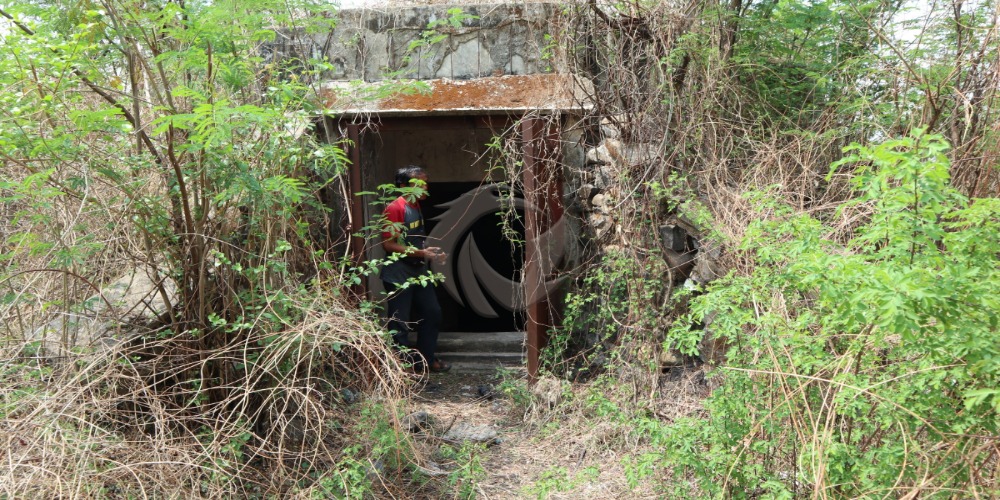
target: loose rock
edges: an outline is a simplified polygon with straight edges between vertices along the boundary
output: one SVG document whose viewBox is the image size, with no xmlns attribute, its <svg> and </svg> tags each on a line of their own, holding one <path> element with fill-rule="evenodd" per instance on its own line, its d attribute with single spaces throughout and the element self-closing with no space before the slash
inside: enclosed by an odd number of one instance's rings
<svg viewBox="0 0 1000 500">
<path fill-rule="evenodd" d="M 490 425 L 478 425 L 461 422 L 455 425 L 441 437 L 446 440 L 458 442 L 490 443 L 496 441 L 498 434 L 497 429 Z"/>
<path fill-rule="evenodd" d="M 445 476 L 449 474 L 449 472 L 441 468 L 440 465 L 433 461 L 428 461 L 426 466 L 420 467 L 420 471 L 425 474 L 432 477 Z"/>
<path fill-rule="evenodd" d="M 542 408 L 549 409 L 555 408 L 562 400 L 562 382 L 556 379 L 549 377 L 545 377 L 538 380 L 532 388 L 532 392 Z"/>
<path fill-rule="evenodd" d="M 403 428 L 407 429 L 410 432 L 419 432 L 428 428 L 433 421 L 433 417 L 425 411 L 421 410 L 412 413 L 403 418 L 401 423 Z"/>
<path fill-rule="evenodd" d="M 665 350 L 660 353 L 659 362 L 661 369 L 682 366 L 684 363 L 683 357 L 679 351 L 671 349 L 672 350 Z"/>
<path fill-rule="evenodd" d="M 341 392 L 342 401 L 347 404 L 351 404 L 355 402 L 359 399 L 359 394 L 355 393 L 355 392 L 348 388 L 344 388 Z"/>
<path fill-rule="evenodd" d="M 495 399 L 496 393 L 493 387 L 489 385 L 479 385 L 477 389 L 479 396 L 489 400 Z"/>
</svg>

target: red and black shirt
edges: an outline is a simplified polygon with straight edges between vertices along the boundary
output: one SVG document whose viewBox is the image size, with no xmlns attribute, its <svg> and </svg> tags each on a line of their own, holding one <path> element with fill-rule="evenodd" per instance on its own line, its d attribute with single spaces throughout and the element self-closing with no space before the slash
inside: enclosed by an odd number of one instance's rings
<svg viewBox="0 0 1000 500">
<path fill-rule="evenodd" d="M 410 203 L 401 196 L 386 206 L 384 214 L 388 224 L 382 234 L 384 240 L 392 239 L 406 247 L 413 247 L 419 249 L 425 248 L 426 230 L 423 216 L 418 203 Z M 410 278 L 425 274 L 427 270 L 427 265 L 423 258 L 408 256 L 385 265 L 381 272 L 381 279 L 389 283 L 400 284 Z"/>
</svg>

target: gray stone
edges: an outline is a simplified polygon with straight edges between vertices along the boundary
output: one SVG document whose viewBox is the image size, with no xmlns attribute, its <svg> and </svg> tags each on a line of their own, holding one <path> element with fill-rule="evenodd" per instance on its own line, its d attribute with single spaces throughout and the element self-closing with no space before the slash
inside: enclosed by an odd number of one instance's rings
<svg viewBox="0 0 1000 500">
<path fill-rule="evenodd" d="M 594 367 L 605 367 L 608 361 L 606 353 L 601 353 L 591 359 L 590 362 Z M 599 336 L 595 335 L 591 342 L 591 345 L 597 345 L 601 340 Z"/>
<path fill-rule="evenodd" d="M 351 404 L 355 402 L 359 399 L 359 394 L 355 392 L 348 388 L 344 388 L 341 392 L 341 397 L 343 402 L 347 404 Z"/>
<path fill-rule="evenodd" d="M 610 159 L 609 163 L 620 166 L 628 166 L 628 159 L 625 153 L 626 148 L 620 140 L 612 138 L 606 138 L 599 148 L 606 152 L 606 153 Z"/>
<path fill-rule="evenodd" d="M 552 409 L 559 405 L 562 401 L 563 395 L 563 386 L 560 380 L 550 377 L 542 377 L 532 386 L 531 391 L 541 408 L 548 410 Z"/>
<path fill-rule="evenodd" d="M 691 272 L 695 262 L 697 253 L 691 252 L 678 252 L 668 249 L 664 249 L 662 254 L 665 261 L 669 267 L 672 278 L 674 282 L 678 282 L 683 279 L 687 279 L 691 276 Z"/>
<path fill-rule="evenodd" d="M 566 125 L 562 137 L 563 146 L 562 150 L 563 156 L 562 162 L 565 167 L 564 170 L 568 173 L 567 178 L 572 177 L 578 177 L 577 172 L 582 174 L 586 164 L 586 149 L 584 146 L 584 139 L 585 135 L 582 127 L 578 128 L 576 123 Z"/>
<path fill-rule="evenodd" d="M 659 152 L 659 148 L 658 144 L 650 143 L 630 143 L 624 144 L 613 141 L 618 145 L 608 148 L 616 162 L 627 168 L 644 165 L 648 165 L 657 159 Z"/>
<path fill-rule="evenodd" d="M 696 257 L 696 253 L 692 250 L 688 248 L 688 233 L 682 228 L 677 225 L 669 224 L 664 224 L 659 228 L 663 258 L 670 268 L 674 281 L 679 281 L 688 277 L 694 264 Z"/>
<path fill-rule="evenodd" d="M 433 417 L 426 411 L 421 410 L 411 413 L 404 417 L 401 423 L 402 427 L 410 432 L 419 432 L 428 428 L 433 421 Z"/>
<path fill-rule="evenodd" d="M 597 188 L 602 191 L 608 190 L 613 185 L 615 178 L 615 166 L 610 164 L 600 164 L 594 166 L 591 173 L 593 185 Z"/>
<path fill-rule="evenodd" d="M 602 144 L 594 148 L 589 149 L 586 153 L 586 163 L 588 166 L 593 165 L 606 165 L 612 163 L 613 159 L 605 144 L 603 142 Z"/>
<path fill-rule="evenodd" d="M 490 425 L 477 425 L 464 422 L 460 422 L 453 426 L 442 437 L 443 439 L 456 442 L 492 443 L 497 439 L 498 433 L 497 429 Z"/>
<path fill-rule="evenodd" d="M 592 213 L 587 216 L 587 223 L 593 231 L 595 238 L 600 239 L 609 233 L 613 228 L 613 220 L 610 216 L 598 213 Z"/>
<path fill-rule="evenodd" d="M 471 78 L 490 75 L 489 71 L 493 69 L 493 62 L 489 52 L 482 50 L 478 39 L 472 39 L 459 44 L 454 50 L 444 55 L 442 60 L 441 67 L 436 76 L 443 78 L 456 78 L 460 79 Z"/>
<path fill-rule="evenodd" d="M 662 351 L 659 356 L 659 364 L 661 368 L 667 368 L 681 366 L 684 364 L 683 357 L 680 352 L 674 349 Z"/>
<path fill-rule="evenodd" d="M 699 250 L 695 258 L 693 268 L 690 274 L 691 279 L 700 284 L 704 284 L 708 283 L 724 274 L 724 270 L 722 266 L 719 262 L 722 254 L 719 245 L 703 240 L 699 240 Z"/>
<path fill-rule="evenodd" d="M 621 136 L 621 132 L 617 126 L 613 122 L 607 118 L 601 119 L 600 127 L 601 133 L 604 138 L 615 139 L 619 139 Z"/>
<path fill-rule="evenodd" d="M 722 338 L 714 338 L 710 330 L 706 329 L 705 334 L 698 345 L 699 351 L 699 356 L 702 361 L 709 364 L 718 365 L 722 364 L 725 359 L 726 350 L 728 349 L 728 343 L 726 339 Z"/>
<path fill-rule="evenodd" d="M 591 207 L 595 210 L 603 213 L 608 211 L 607 203 L 607 196 L 603 194 L 599 193 L 591 197 L 590 203 Z"/>
<path fill-rule="evenodd" d="M 367 477 L 369 481 L 379 481 L 385 472 L 385 468 L 384 464 L 381 460 L 377 460 L 372 463 L 367 472 Z"/>
<path fill-rule="evenodd" d="M 441 468 L 440 465 L 433 461 L 428 461 L 425 466 L 418 466 L 421 472 L 429 476 L 434 477 L 445 476 L 449 474 L 448 471 Z"/>
<path fill-rule="evenodd" d="M 386 34 L 378 33 L 369 33 L 364 36 L 363 55 L 363 72 L 362 79 L 367 80 L 377 80 L 381 79 L 389 67 L 388 46 L 389 42 L 389 38 Z"/>
<path fill-rule="evenodd" d="M 524 59 L 516 54 L 511 57 L 509 68 L 509 74 L 517 75 L 521 75 L 528 74 L 528 66 Z"/>
<path fill-rule="evenodd" d="M 577 198 L 585 207 L 590 208 L 592 199 L 599 191 L 594 185 L 589 183 L 581 185 L 577 192 Z"/>
<path fill-rule="evenodd" d="M 659 228 L 661 242 L 664 248 L 678 252 L 684 252 L 687 248 L 687 233 L 684 229 L 672 224 L 662 224 Z"/>
<path fill-rule="evenodd" d="M 167 311 L 167 306 L 157 288 L 157 277 L 145 269 L 137 269 L 102 288 L 100 295 L 92 296 L 76 307 L 74 312 L 68 312 L 29 332 L 25 332 L 29 340 L 40 341 L 40 352 L 44 355 L 58 356 L 74 352 L 76 347 L 89 347 L 104 349 L 113 347 L 117 342 L 108 340 L 119 331 L 120 319 L 140 317 L 148 320 Z M 164 280 L 163 285 L 168 301 L 173 302 L 176 297 L 176 289 L 171 280 Z"/>
<path fill-rule="evenodd" d="M 708 313 L 703 320 L 704 328 L 703 336 L 698 345 L 700 359 L 706 363 L 719 365 L 724 361 L 726 352 L 728 348 L 728 340 L 723 337 L 717 337 L 713 332 L 712 326 L 717 313 L 713 311 Z"/>
</svg>

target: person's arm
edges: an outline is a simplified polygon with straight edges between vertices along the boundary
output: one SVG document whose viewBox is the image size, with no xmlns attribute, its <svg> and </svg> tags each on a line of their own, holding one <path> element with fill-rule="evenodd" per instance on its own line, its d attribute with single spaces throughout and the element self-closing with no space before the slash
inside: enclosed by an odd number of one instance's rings
<svg viewBox="0 0 1000 500">
<path fill-rule="evenodd" d="M 382 246 L 388 256 L 395 252 L 404 256 L 415 257 L 424 260 L 428 260 L 436 258 L 440 259 L 444 259 L 444 253 L 435 247 L 429 247 L 424 249 L 420 249 L 413 247 L 409 247 L 399 242 L 399 235 L 398 228 L 394 225 L 404 222 L 405 213 L 405 209 L 396 204 L 392 204 L 386 208 L 385 215 L 386 219 L 390 225 L 386 227 L 382 234 L 383 237 Z"/>
<path fill-rule="evenodd" d="M 390 253 L 398 253 L 406 256 L 415 257 L 426 260 L 434 258 L 438 255 L 435 247 L 431 247 L 424 249 L 418 249 L 414 247 L 408 247 L 401 244 L 390 234 L 390 237 L 383 239 L 382 246 L 388 256 Z"/>
</svg>

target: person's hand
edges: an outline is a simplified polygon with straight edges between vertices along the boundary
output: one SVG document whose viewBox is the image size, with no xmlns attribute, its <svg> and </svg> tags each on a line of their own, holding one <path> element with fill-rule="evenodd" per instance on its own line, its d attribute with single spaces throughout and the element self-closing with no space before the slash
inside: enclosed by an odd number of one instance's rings
<svg viewBox="0 0 1000 500">
<path fill-rule="evenodd" d="M 435 260 L 441 264 L 445 263 L 446 257 L 447 259 L 447 254 L 438 247 L 428 247 L 423 250 L 428 256 L 429 260 Z"/>
</svg>

